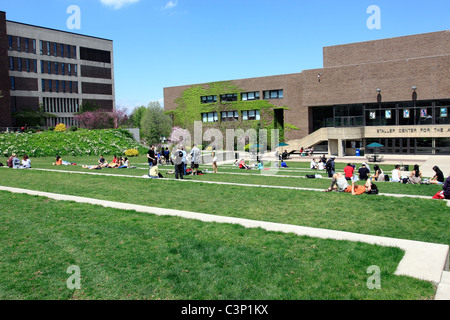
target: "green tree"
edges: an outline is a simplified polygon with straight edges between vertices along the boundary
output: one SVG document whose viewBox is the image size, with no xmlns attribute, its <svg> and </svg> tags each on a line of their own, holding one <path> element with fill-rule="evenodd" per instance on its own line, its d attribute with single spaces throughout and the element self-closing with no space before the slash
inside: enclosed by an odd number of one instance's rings
<svg viewBox="0 0 450 320">
<path fill-rule="evenodd" d="M 132 112 L 130 116 L 130 120 L 134 128 L 141 128 L 141 121 L 143 116 L 147 110 L 147 107 L 143 106 L 139 106 L 141 107 L 135 107 Z"/>
<path fill-rule="evenodd" d="M 164 113 L 163 107 L 156 101 L 150 102 L 143 115 L 140 124 L 141 132 L 141 136 L 146 140 L 148 144 L 156 144 L 161 142 L 160 138 L 163 136 L 167 137 L 170 135 L 172 127 L 172 121 L 170 117 Z"/>
</svg>

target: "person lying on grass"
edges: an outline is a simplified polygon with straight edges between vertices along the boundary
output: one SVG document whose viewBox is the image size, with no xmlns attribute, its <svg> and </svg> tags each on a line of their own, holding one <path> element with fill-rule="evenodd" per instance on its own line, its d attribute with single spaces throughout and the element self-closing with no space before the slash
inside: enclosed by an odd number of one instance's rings
<svg viewBox="0 0 450 320">
<path fill-rule="evenodd" d="M 374 186 L 369 178 L 364 185 L 355 185 L 355 183 L 352 179 L 352 185 L 350 186 L 344 176 L 340 172 L 333 175 L 332 182 L 330 188 L 323 191 L 330 192 L 334 190 L 339 192 L 343 192 L 350 193 L 353 195 L 359 195 L 365 193 L 371 193 Z"/>
</svg>

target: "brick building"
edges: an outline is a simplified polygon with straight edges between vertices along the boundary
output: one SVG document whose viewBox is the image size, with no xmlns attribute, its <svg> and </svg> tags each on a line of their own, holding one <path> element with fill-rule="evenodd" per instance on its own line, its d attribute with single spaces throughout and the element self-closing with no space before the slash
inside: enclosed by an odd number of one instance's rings
<svg viewBox="0 0 450 320">
<path fill-rule="evenodd" d="M 6 20 L 6 13 L 0 11 L 0 88 L 3 96 L 0 100 L 0 127 L 13 127 L 23 125 L 27 118 L 23 116 L 24 112 L 35 112 L 39 111 L 54 115 L 45 119 L 46 126 L 54 126 L 59 123 L 63 123 L 68 126 L 76 125 L 73 117 L 74 113 L 79 112 L 82 104 L 88 102 L 102 107 L 106 111 L 113 111 L 115 107 L 114 82 L 113 41 L 109 40 L 10 21 Z"/>
<path fill-rule="evenodd" d="M 175 124 L 189 126 L 179 119 L 183 111 L 193 113 L 191 118 L 219 128 L 244 127 L 249 123 L 260 123 L 260 127 L 267 126 L 284 130 L 282 136 L 289 144 L 288 151 L 315 146 L 336 155 L 354 155 L 357 149 L 364 149 L 368 143 L 377 142 L 385 146 L 380 149 L 381 153 L 436 154 L 450 154 L 450 119 L 447 112 L 450 107 L 450 30 L 423 34 L 328 47 L 323 48 L 323 68 L 303 71 L 299 73 L 228 81 L 221 83 L 211 83 L 164 88 L 165 109 L 173 116 Z M 252 119 L 249 115 L 248 110 L 252 110 Z"/>
</svg>

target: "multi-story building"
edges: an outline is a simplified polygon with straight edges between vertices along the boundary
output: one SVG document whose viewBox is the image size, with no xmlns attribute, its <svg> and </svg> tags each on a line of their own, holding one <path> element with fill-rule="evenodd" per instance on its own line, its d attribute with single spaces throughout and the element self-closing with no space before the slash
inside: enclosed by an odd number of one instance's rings
<svg viewBox="0 0 450 320">
<path fill-rule="evenodd" d="M 109 40 L 10 21 L 6 20 L 6 12 L 0 12 L 0 88 L 3 98 L 0 99 L 0 127 L 11 127 L 23 125 L 27 118 L 22 115 L 39 111 L 53 115 L 46 118 L 45 125 L 54 126 L 59 123 L 63 123 L 68 126 L 75 125 L 74 114 L 80 111 L 80 105 L 87 103 L 99 106 L 106 111 L 113 111 L 115 107 L 114 80 L 113 42 Z"/>
<path fill-rule="evenodd" d="M 423 34 L 329 47 L 323 49 L 323 68 L 303 71 L 299 73 L 165 88 L 164 93 L 165 108 L 172 116 L 175 124 L 189 128 L 191 121 L 203 121 L 206 128 L 213 127 L 224 129 L 231 128 L 278 128 L 282 132 L 281 137 L 289 143 L 288 151 L 322 145 L 330 154 L 343 155 L 354 155 L 359 148 L 364 148 L 373 141 L 383 145 L 380 152 L 414 154 L 418 153 L 437 154 L 450 153 L 450 120 L 448 113 L 450 106 L 450 30 Z"/>
</svg>

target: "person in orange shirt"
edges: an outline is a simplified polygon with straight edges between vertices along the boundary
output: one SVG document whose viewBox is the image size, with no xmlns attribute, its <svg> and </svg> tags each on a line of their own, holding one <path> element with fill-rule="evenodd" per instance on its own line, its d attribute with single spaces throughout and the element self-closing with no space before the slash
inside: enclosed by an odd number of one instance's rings
<svg viewBox="0 0 450 320">
<path fill-rule="evenodd" d="M 52 162 L 52 165 L 62 165 L 62 160 L 60 156 L 58 156 L 60 155 L 56 156 L 56 160 L 53 164 Z"/>
</svg>

